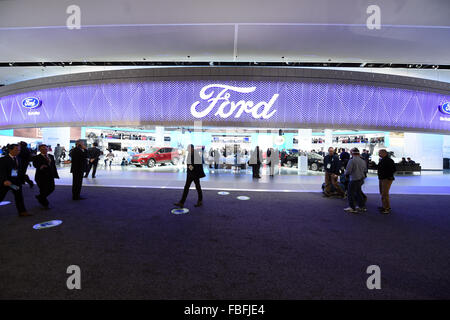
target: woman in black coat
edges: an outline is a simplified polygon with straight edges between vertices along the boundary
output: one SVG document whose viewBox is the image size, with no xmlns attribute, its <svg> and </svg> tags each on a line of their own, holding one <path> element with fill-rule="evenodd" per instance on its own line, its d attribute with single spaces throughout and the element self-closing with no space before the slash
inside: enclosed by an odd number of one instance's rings
<svg viewBox="0 0 450 320">
<path fill-rule="evenodd" d="M 197 207 L 202 206 L 202 191 L 200 183 L 200 178 L 206 177 L 203 169 L 202 156 L 198 153 L 195 152 L 194 146 L 191 143 L 188 147 L 187 166 L 187 175 L 186 182 L 183 193 L 182 198 L 179 202 L 173 205 L 183 208 L 184 207 L 184 203 L 187 197 L 192 182 L 194 182 L 198 195 L 198 200 L 196 205 L 193 206 Z"/>
</svg>

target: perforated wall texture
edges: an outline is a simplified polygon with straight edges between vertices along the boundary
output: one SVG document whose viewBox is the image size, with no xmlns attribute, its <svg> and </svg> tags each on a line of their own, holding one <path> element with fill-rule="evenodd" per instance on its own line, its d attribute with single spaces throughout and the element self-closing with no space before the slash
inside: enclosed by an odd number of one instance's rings
<svg viewBox="0 0 450 320">
<path fill-rule="evenodd" d="M 168 125 L 191 125 L 200 120 L 206 125 L 299 128 L 324 128 L 335 129 L 342 128 L 395 130 L 450 133 L 450 116 L 439 111 L 439 106 L 450 100 L 450 96 L 434 92 L 366 85 L 336 83 L 324 81 L 287 81 L 201 80 L 178 80 L 111 82 L 48 88 L 0 97 L 0 128 L 58 126 L 117 125 L 159 124 Z M 26 108 L 23 104 L 23 100 L 30 97 L 40 99 L 40 106 L 34 109 Z"/>
</svg>

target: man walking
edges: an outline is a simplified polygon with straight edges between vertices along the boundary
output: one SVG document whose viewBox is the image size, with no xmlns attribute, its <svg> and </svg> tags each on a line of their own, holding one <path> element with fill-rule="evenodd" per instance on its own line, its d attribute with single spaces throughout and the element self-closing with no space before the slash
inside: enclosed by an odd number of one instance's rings
<svg viewBox="0 0 450 320">
<path fill-rule="evenodd" d="M 249 164 L 252 166 L 252 174 L 253 178 L 261 178 L 259 172 L 260 172 L 260 168 L 262 161 L 262 154 L 258 145 L 256 147 L 250 158 Z"/>
<path fill-rule="evenodd" d="M 350 181 L 348 187 L 348 193 L 347 191 L 349 207 L 345 208 L 344 211 L 352 213 L 364 212 L 367 211 L 365 204 L 365 199 L 363 195 L 361 187 L 364 182 L 366 176 L 367 170 L 366 162 L 360 157 L 359 149 L 353 148 L 351 151 L 352 157 L 349 161 L 345 173 L 346 176 L 350 176 Z M 358 209 L 355 208 L 355 201 L 358 205 Z"/>
<path fill-rule="evenodd" d="M 15 203 L 18 213 L 20 217 L 31 216 L 26 210 L 25 208 L 22 190 L 22 185 L 24 182 L 24 178 L 23 173 L 20 169 L 21 163 L 18 157 L 20 150 L 20 146 L 16 144 L 12 144 L 7 146 L 7 153 L 9 153 L 0 159 L 0 203 L 4 199 L 8 191 L 12 190 L 15 199 Z"/>
<path fill-rule="evenodd" d="M 389 214 L 391 211 L 389 193 L 392 184 L 395 179 L 394 174 L 396 170 L 394 161 L 389 157 L 388 152 L 384 149 L 380 149 L 379 152 L 380 160 L 377 166 L 379 183 L 379 190 L 381 197 L 382 203 L 382 207 L 378 207 L 378 208 L 382 214 Z"/>
<path fill-rule="evenodd" d="M 87 170 L 85 175 L 84 178 L 88 178 L 90 170 L 91 170 L 92 166 L 93 168 L 92 178 L 96 178 L 96 173 L 100 155 L 101 155 L 101 151 L 97 148 L 98 144 L 97 142 L 94 142 L 92 147 L 88 149 L 88 153 L 89 161 Z"/>
<path fill-rule="evenodd" d="M 47 145 L 43 144 L 39 146 L 40 154 L 33 158 L 33 166 L 36 168 L 35 179 L 41 193 L 35 197 L 43 207 L 47 209 L 49 208 L 49 202 L 47 198 L 55 189 L 55 185 L 54 178 L 60 179 L 57 171 L 56 166 L 55 158 L 51 155 L 48 154 L 48 149 Z"/>
<path fill-rule="evenodd" d="M 82 186 L 84 172 L 86 171 L 87 167 L 87 151 L 83 141 L 81 139 L 76 141 L 76 147 L 71 150 L 71 172 L 73 175 L 73 181 L 72 190 L 73 200 L 82 200 L 85 198 L 80 197 L 81 190 Z"/>
<path fill-rule="evenodd" d="M 328 150 L 328 155 L 324 156 L 325 179 L 325 187 L 324 194 L 326 198 L 332 195 L 331 188 L 332 184 L 334 187 L 336 192 L 340 197 L 344 197 L 345 193 L 339 185 L 338 182 L 338 178 L 340 174 L 341 167 L 341 163 L 338 155 L 334 153 L 334 148 L 330 147 Z"/>
<path fill-rule="evenodd" d="M 19 166 L 20 164 L 19 170 L 20 174 L 23 178 L 25 182 L 29 184 L 30 188 L 33 188 L 34 184 L 27 174 L 27 170 L 30 163 L 32 159 L 32 152 L 28 147 L 27 143 L 23 141 L 19 142 L 19 147 L 20 151 L 18 156 L 19 160 Z"/>
</svg>

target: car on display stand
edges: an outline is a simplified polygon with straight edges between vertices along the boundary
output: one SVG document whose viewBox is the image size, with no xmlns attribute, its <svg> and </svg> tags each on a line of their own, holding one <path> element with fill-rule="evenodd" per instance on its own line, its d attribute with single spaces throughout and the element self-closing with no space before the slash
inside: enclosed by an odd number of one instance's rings
<svg viewBox="0 0 450 320">
<path fill-rule="evenodd" d="M 138 167 L 145 166 L 152 168 L 159 164 L 168 164 L 170 163 L 174 165 L 178 164 L 180 160 L 180 153 L 177 148 L 167 147 L 155 147 L 144 153 L 136 154 L 131 158 L 131 164 Z"/>
<path fill-rule="evenodd" d="M 324 166 L 324 157 L 314 152 L 309 152 L 308 154 L 307 152 L 308 162 L 308 169 L 314 171 L 322 171 Z M 289 167 L 298 167 L 298 160 L 299 154 L 298 150 L 294 149 L 290 149 L 292 150 L 287 150 L 287 152 L 284 159 L 281 159 L 284 166 Z"/>
</svg>

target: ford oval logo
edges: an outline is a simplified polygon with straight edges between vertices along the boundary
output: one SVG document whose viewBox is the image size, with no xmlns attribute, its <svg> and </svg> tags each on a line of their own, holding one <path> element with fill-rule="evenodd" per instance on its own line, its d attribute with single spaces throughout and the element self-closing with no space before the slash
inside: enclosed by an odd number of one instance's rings
<svg viewBox="0 0 450 320">
<path fill-rule="evenodd" d="M 445 114 L 450 115 L 450 102 L 445 102 L 447 103 L 443 103 L 440 107 L 440 111 Z"/>
<path fill-rule="evenodd" d="M 35 97 L 29 97 L 22 100 L 22 106 L 29 109 L 33 109 L 39 107 L 41 104 L 41 100 Z"/>
</svg>

